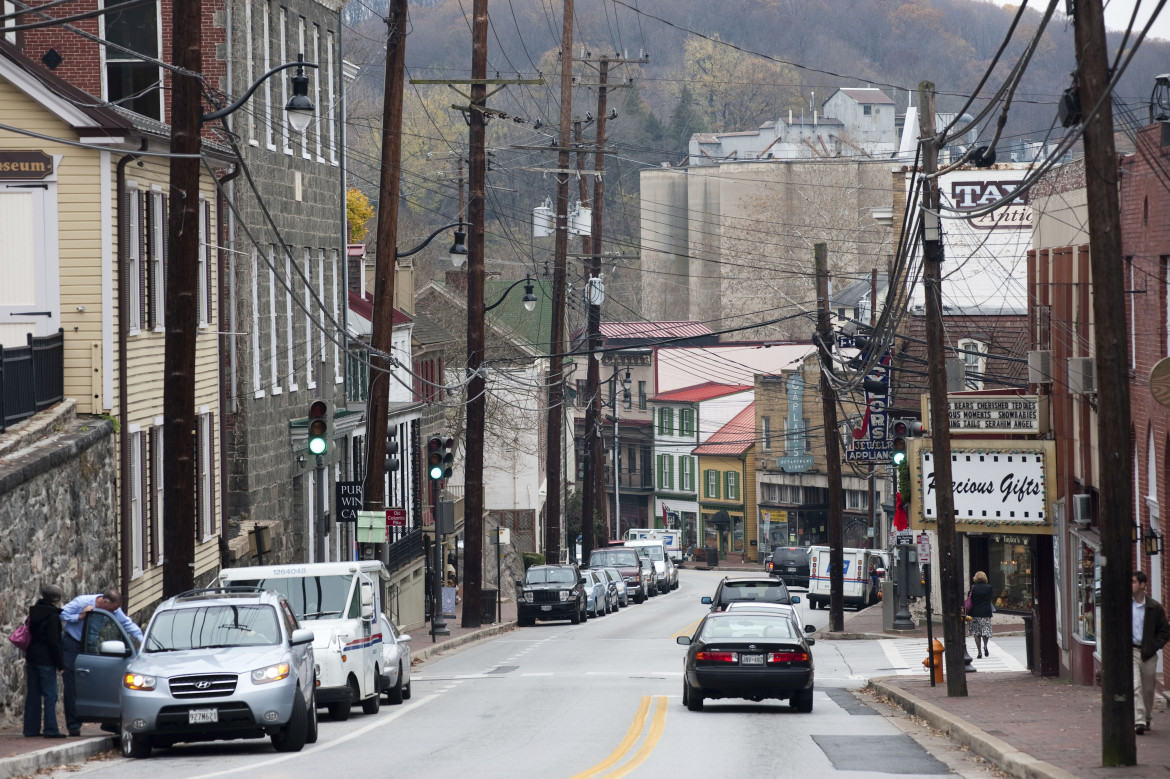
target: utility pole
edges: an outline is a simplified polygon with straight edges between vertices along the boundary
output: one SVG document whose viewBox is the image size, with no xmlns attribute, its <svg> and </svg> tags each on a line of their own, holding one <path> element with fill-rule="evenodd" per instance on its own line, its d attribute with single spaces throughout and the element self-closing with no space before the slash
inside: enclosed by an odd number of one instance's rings
<svg viewBox="0 0 1170 779">
<path fill-rule="evenodd" d="M 1132 604 L 1131 578 L 1133 563 L 1130 535 L 1134 520 L 1130 432 L 1131 425 L 1125 293 L 1123 284 L 1121 234 L 1118 189 L 1118 164 L 1114 143 L 1111 98 L 1108 92 L 1110 72 L 1101 0 L 1077 0 L 1074 21 L 1081 107 L 1089 111 L 1102 99 L 1099 112 L 1085 123 L 1083 132 L 1089 224 L 1096 367 L 1098 386 L 1098 433 L 1100 505 L 1104 508 L 1099 526 L 1103 564 L 1101 573 L 1102 741 L 1103 766 L 1135 765 L 1137 761 L 1134 726 L 1131 632 Z"/>
<path fill-rule="evenodd" d="M 939 186 L 935 174 L 938 167 L 938 142 L 934 112 L 935 84 L 924 80 L 919 87 L 922 195 L 923 282 L 926 304 L 927 350 L 931 417 L 930 426 L 935 489 L 942 616 L 945 648 L 945 672 L 949 697 L 967 697 L 961 605 L 962 576 L 955 527 L 946 368 L 941 296 L 941 264 L 944 255 L 939 214 Z"/>
<path fill-rule="evenodd" d="M 397 243 L 397 222 L 399 209 L 402 120 L 407 0 L 392 0 L 389 11 L 383 114 L 381 167 L 380 174 L 372 321 L 366 447 L 364 502 L 366 510 L 376 510 L 385 507 L 385 440 L 389 411 L 390 363 L 386 356 L 392 352 Z M 324 489 L 324 482 L 319 480 L 319 489 Z M 409 447 L 403 446 L 405 457 Z"/>
<path fill-rule="evenodd" d="M 842 482 L 840 444 L 838 436 L 835 390 L 823 375 L 820 381 L 822 394 L 828 493 L 828 542 L 830 550 L 830 631 L 843 631 L 843 520 L 844 504 Z M 832 372 L 832 330 L 829 310 L 828 289 L 827 244 L 818 242 L 814 247 L 818 317 L 817 338 L 821 372 Z"/>
<path fill-rule="evenodd" d="M 486 128 L 488 0 L 474 0 L 473 7 L 471 82 L 470 86 L 471 108 L 469 112 L 469 188 L 468 219 L 471 225 L 468 243 L 467 292 L 467 337 L 469 382 L 468 387 L 465 469 L 465 561 L 464 594 L 461 625 L 466 629 L 482 626 L 481 604 L 483 555 L 483 517 L 484 501 L 483 482 L 484 428 L 486 408 L 486 381 L 482 370 L 485 342 L 485 238 Z M 550 451 L 559 451 L 559 445 Z"/>
<path fill-rule="evenodd" d="M 589 267 L 589 278 L 601 279 L 601 260 L 603 201 L 604 190 L 603 179 L 607 89 L 609 62 L 603 54 L 599 64 L 600 72 L 596 121 L 596 145 L 594 155 L 594 189 L 592 201 L 592 216 Z M 620 451 L 618 447 L 617 426 L 619 412 L 620 394 L 617 390 L 617 366 L 615 361 L 613 405 L 614 422 L 613 459 L 613 479 L 615 496 L 613 520 L 613 531 L 615 539 L 620 533 Z M 597 494 L 596 504 L 602 508 L 603 541 L 610 541 L 610 524 L 605 519 L 605 501 L 603 436 L 599 433 L 593 440 L 594 445 L 590 452 L 595 468 L 595 487 Z M 600 306 L 590 306 L 588 322 L 590 337 L 600 348 Z M 590 361 L 590 381 L 599 383 L 600 359 L 599 354 L 596 359 Z M 596 394 L 596 419 L 599 426 L 601 419 L 600 386 L 596 384 L 598 390 Z"/>
<path fill-rule="evenodd" d="M 166 267 L 164 372 L 165 376 L 164 407 L 164 499 L 168 514 L 163 547 L 168 563 L 163 568 L 163 597 L 170 597 L 193 588 L 196 523 L 195 510 L 195 404 L 196 390 L 195 377 L 198 299 L 198 240 L 192 228 L 199 221 L 200 137 L 201 100 L 200 81 L 190 74 L 203 72 L 201 52 L 202 0 L 174 0 L 172 8 L 172 48 L 178 72 L 172 73 L 171 116 L 171 158 L 169 168 L 170 206 L 168 216 L 168 262 Z"/>
<path fill-rule="evenodd" d="M 598 336 L 599 332 L 600 311 L 599 306 L 588 304 L 587 327 L 588 360 L 586 368 L 586 411 L 583 460 L 584 464 L 581 523 L 582 551 L 582 562 L 587 561 L 596 544 L 594 516 L 599 510 L 604 514 L 604 492 L 598 493 L 598 459 L 595 454 L 601 446 L 602 438 L 600 434 L 601 402 L 599 380 L 600 356 L 594 353 L 600 345 Z M 585 154 L 583 144 L 582 122 L 578 119 L 573 122 L 578 171 L 585 171 Z M 582 236 L 582 253 L 589 256 L 588 276 L 594 278 L 592 239 L 592 234 Z M 589 195 L 585 176 L 579 176 L 579 196 L 583 207 L 589 205 Z M 597 218 L 594 211 L 594 225 Z"/>
<path fill-rule="evenodd" d="M 545 451 L 549 454 L 546 460 L 546 504 L 544 550 L 546 561 L 553 562 L 559 560 L 561 503 L 560 484 L 562 465 L 559 461 L 564 416 L 562 383 L 565 346 L 564 331 L 566 299 L 566 271 L 568 248 L 569 146 L 571 141 L 573 15 L 574 0 L 563 0 L 563 21 L 560 59 L 561 71 L 557 187 L 552 304 L 552 318 L 547 385 L 548 412 Z"/>
</svg>

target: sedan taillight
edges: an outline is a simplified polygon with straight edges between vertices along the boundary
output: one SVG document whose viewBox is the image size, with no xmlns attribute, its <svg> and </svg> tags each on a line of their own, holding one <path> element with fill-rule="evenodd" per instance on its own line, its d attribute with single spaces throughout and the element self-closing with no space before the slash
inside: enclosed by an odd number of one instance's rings
<svg viewBox="0 0 1170 779">
<path fill-rule="evenodd" d="M 807 653 L 802 651 L 786 651 L 784 652 L 773 652 L 767 654 L 767 663 L 807 663 L 809 658 Z"/>
<path fill-rule="evenodd" d="M 713 652 L 701 651 L 696 653 L 695 658 L 696 661 L 704 661 L 726 663 L 738 663 L 738 653 L 732 652 Z"/>
</svg>

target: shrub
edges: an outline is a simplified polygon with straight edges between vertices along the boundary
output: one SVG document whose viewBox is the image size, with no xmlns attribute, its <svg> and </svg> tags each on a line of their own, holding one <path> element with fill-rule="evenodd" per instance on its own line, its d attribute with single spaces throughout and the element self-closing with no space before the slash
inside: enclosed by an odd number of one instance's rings
<svg viewBox="0 0 1170 779">
<path fill-rule="evenodd" d="M 537 553 L 522 553 L 525 572 L 533 565 L 541 565 L 545 564 L 545 558 L 543 554 Z"/>
</svg>

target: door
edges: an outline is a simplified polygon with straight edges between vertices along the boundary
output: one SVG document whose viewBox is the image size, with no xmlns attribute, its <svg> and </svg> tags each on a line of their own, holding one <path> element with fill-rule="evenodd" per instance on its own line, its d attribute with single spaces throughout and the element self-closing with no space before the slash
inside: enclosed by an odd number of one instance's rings
<svg viewBox="0 0 1170 779">
<path fill-rule="evenodd" d="M 41 336 L 55 333 L 60 325 L 58 260 L 55 210 L 55 184 L 37 183 L 0 183 L 0 277 L 5 281 L 0 287 L 0 344 L 8 346 L 23 346 L 27 335 Z"/>
<path fill-rule="evenodd" d="M 103 656 L 97 652 L 103 641 L 121 641 L 128 647 L 134 648 L 134 644 L 111 613 L 96 609 L 87 614 L 83 627 L 81 647 L 75 665 L 75 677 L 78 715 L 84 721 L 114 722 L 120 718 L 120 693 L 123 675 L 130 658 Z"/>
</svg>

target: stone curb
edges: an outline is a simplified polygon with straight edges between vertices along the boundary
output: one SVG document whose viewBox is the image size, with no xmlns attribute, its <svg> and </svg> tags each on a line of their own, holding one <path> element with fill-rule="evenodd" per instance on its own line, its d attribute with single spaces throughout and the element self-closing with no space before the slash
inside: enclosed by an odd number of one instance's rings
<svg viewBox="0 0 1170 779">
<path fill-rule="evenodd" d="M 516 620 L 489 627 L 479 629 L 433 645 L 417 652 L 412 652 L 412 660 L 418 660 L 420 665 L 424 664 L 430 660 L 450 650 L 458 648 L 482 639 L 502 634 L 514 630 L 517 626 Z"/>
<path fill-rule="evenodd" d="M 1049 763 L 1038 759 L 987 733 L 954 715 L 905 691 L 887 684 L 884 679 L 872 679 L 869 685 L 875 692 L 887 697 L 908 713 L 921 718 L 934 728 L 941 731 L 952 740 L 984 758 L 993 762 L 1001 769 L 1018 779 L 1075 779 L 1075 775 Z"/>
<path fill-rule="evenodd" d="M 21 755 L 0 759 L 0 779 L 6 779 L 30 775 L 47 768 L 83 762 L 91 757 L 115 748 L 113 737 L 101 736 L 42 749 Z"/>
</svg>

